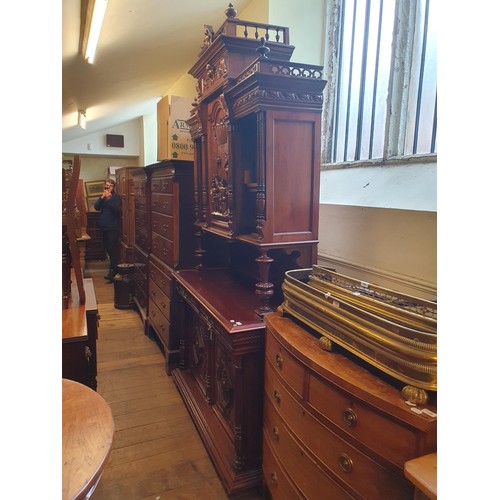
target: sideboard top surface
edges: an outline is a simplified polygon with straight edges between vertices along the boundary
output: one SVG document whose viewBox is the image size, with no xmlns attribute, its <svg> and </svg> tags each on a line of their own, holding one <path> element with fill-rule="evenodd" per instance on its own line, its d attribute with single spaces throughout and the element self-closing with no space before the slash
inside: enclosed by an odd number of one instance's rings
<svg viewBox="0 0 500 500">
<path fill-rule="evenodd" d="M 263 329 L 265 325 L 262 319 L 255 311 L 259 306 L 259 301 L 254 291 L 245 288 L 234 280 L 226 269 L 212 269 L 196 270 L 190 269 L 188 270 L 181 270 L 174 273 L 175 278 L 218 320 L 228 333 L 232 334 L 250 330 Z"/>
</svg>

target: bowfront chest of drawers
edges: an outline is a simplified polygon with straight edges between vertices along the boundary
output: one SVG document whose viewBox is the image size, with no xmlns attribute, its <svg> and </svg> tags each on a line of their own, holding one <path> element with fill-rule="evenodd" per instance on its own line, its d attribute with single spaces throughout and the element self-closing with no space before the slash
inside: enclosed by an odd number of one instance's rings
<svg viewBox="0 0 500 500">
<path fill-rule="evenodd" d="M 266 329 L 263 458 L 263 472 L 265 488 L 274 500 L 298 498 L 318 499 L 323 498 L 342 499 L 346 498 L 381 499 L 412 499 L 414 494 L 413 485 L 404 478 L 404 463 L 410 459 L 436 450 L 436 419 L 425 414 L 414 413 L 401 397 L 398 389 L 342 354 L 322 351 L 315 336 L 301 327 L 291 319 L 273 313 L 265 316 Z M 435 413 L 436 407 L 426 406 Z"/>
<path fill-rule="evenodd" d="M 148 298 L 148 321 L 149 334 L 153 329 L 165 353 L 166 369 L 168 375 L 178 362 L 179 346 L 179 339 L 175 329 L 171 329 L 172 271 L 194 266 L 193 203 L 193 165 L 191 161 L 169 160 L 146 167 L 150 181 L 150 212 L 149 217 L 151 232 L 151 252 L 149 257 Z"/>
</svg>

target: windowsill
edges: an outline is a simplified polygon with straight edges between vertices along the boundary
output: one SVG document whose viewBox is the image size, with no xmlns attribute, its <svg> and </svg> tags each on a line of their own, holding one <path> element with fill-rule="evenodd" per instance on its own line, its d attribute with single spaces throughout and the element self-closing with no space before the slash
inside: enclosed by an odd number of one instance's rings
<svg viewBox="0 0 500 500">
<path fill-rule="evenodd" d="M 437 163 L 437 154 L 424 154 L 420 155 L 414 155 L 394 157 L 387 159 L 380 159 L 366 160 L 352 161 L 337 163 L 321 164 L 321 170 L 327 171 L 328 170 L 337 170 L 368 167 L 381 167 L 400 166 L 409 164 L 426 163 Z"/>
</svg>

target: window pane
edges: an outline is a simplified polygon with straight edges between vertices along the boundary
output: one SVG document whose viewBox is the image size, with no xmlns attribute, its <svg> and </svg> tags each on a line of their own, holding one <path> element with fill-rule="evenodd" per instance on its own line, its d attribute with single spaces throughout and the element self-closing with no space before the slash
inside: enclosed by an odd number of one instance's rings
<svg viewBox="0 0 500 500">
<path fill-rule="evenodd" d="M 420 154 L 433 153 L 437 151 L 436 144 L 437 101 L 437 33 L 436 20 L 429 0 L 423 0 L 418 3 L 413 52 L 408 113 L 408 119 L 405 146 L 405 154 Z"/>
<path fill-rule="evenodd" d="M 335 126 L 334 161 L 339 162 L 382 157 L 384 139 L 391 54 L 391 47 L 395 4 L 395 0 L 379 0 L 375 1 L 365 0 L 345 0 L 342 4 L 341 35 L 337 101 Z"/>
</svg>

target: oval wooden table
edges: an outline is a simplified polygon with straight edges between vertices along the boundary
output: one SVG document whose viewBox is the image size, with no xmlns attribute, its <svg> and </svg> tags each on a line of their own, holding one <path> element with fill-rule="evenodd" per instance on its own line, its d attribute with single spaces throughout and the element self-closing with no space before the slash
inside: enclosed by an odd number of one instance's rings
<svg viewBox="0 0 500 500">
<path fill-rule="evenodd" d="M 78 500 L 90 497 L 98 483 L 109 455 L 113 441 L 114 429 L 114 422 L 110 407 L 100 395 L 85 385 L 66 379 L 62 379 L 62 500 Z"/>
</svg>

